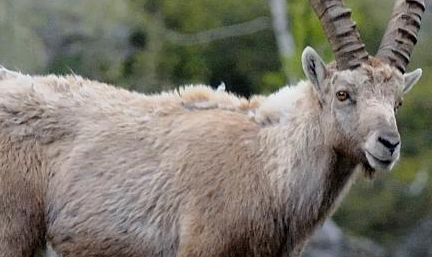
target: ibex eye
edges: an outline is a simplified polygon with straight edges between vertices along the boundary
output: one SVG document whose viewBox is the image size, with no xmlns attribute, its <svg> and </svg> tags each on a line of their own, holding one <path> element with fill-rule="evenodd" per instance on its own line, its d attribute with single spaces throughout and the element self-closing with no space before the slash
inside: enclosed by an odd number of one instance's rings
<svg viewBox="0 0 432 257">
<path fill-rule="evenodd" d="M 336 94 L 337 99 L 340 101 L 344 101 L 348 99 L 349 98 L 349 94 L 345 91 L 338 91 Z"/>
</svg>

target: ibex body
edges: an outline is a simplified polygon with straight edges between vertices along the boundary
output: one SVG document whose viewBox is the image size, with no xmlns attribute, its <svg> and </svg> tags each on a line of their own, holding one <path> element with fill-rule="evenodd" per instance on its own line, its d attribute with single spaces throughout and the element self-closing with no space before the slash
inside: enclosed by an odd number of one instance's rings
<svg viewBox="0 0 432 257">
<path fill-rule="evenodd" d="M 356 52 L 344 52 L 353 58 L 337 58 L 345 54 L 336 51 L 336 63 L 326 66 L 314 50 L 308 48 L 303 52 L 302 63 L 309 80 L 291 88 L 285 88 L 267 97 L 256 97 L 248 100 L 204 87 L 191 87 L 175 92 L 146 96 L 75 77 L 31 77 L 4 70 L 0 73 L 0 219 L 0 257 L 31 256 L 48 241 L 59 256 L 237 256 L 298 256 L 308 236 L 332 212 L 357 171 L 371 176 L 376 170 L 390 170 L 399 158 L 400 139 L 396 124 L 395 112 L 403 96 L 420 78 L 421 70 L 403 74 L 405 66 L 393 65 L 392 58 L 364 56 L 358 48 L 348 46 Z"/>
</svg>

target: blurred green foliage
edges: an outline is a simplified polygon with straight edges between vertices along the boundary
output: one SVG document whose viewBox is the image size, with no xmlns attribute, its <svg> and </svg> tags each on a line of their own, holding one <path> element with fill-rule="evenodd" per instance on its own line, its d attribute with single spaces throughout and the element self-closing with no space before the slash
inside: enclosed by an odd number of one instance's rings
<svg viewBox="0 0 432 257">
<path fill-rule="evenodd" d="M 74 73 L 144 92 L 154 92 L 171 88 L 184 84 L 204 83 L 214 86 L 224 82 L 229 90 L 245 96 L 260 93 L 269 93 L 284 85 L 288 79 L 292 81 L 303 78 L 299 56 L 306 45 L 313 46 L 327 62 L 332 60 L 332 53 L 319 24 L 307 1 L 301 0 L 288 0 L 289 27 L 296 43 L 293 56 L 286 59 L 280 58 L 273 30 L 269 27 L 247 35 L 206 42 L 184 42 L 174 35 L 190 38 L 200 32 L 270 16 L 268 2 L 264 0 L 137 0 L 120 1 L 112 0 L 73 1 L 63 0 L 0 0 L 0 63 L 6 67 L 32 73 Z M 423 67 L 423 78 L 407 97 L 399 114 L 399 126 L 403 139 L 402 160 L 395 170 L 388 174 L 381 174 L 373 181 L 359 180 L 335 216 L 336 221 L 352 234 L 368 236 L 388 245 L 428 213 L 432 212 L 432 75 L 432 33 L 432 19 L 429 11 L 424 20 L 419 42 L 415 50 L 410 67 Z M 346 0 L 347 5 L 353 9 L 353 17 L 358 22 L 360 32 L 370 54 L 376 51 L 389 18 L 393 1 L 387 0 Z M 285 70 L 289 70 L 287 79 Z"/>
</svg>

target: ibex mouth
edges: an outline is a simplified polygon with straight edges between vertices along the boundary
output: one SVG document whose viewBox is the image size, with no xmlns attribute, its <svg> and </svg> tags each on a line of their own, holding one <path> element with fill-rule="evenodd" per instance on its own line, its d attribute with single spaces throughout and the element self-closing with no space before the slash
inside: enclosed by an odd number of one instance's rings
<svg viewBox="0 0 432 257">
<path fill-rule="evenodd" d="M 384 160 L 377 157 L 367 150 L 365 150 L 365 154 L 368 161 L 368 163 L 373 169 L 378 170 L 388 171 L 391 170 L 394 164 L 394 160 Z"/>
</svg>

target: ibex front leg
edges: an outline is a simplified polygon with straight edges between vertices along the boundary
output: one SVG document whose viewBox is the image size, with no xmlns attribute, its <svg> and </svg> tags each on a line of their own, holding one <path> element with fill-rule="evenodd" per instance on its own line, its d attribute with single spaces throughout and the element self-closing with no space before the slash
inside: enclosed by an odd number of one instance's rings
<svg viewBox="0 0 432 257">
<path fill-rule="evenodd" d="M 4 162 L 0 159 L 0 257 L 28 257 L 33 256 L 42 243 L 44 238 L 43 231 L 43 214 L 41 210 L 41 204 L 35 195 L 29 182 L 26 178 L 20 177 L 20 174 L 14 170 L 8 170 Z"/>
</svg>

